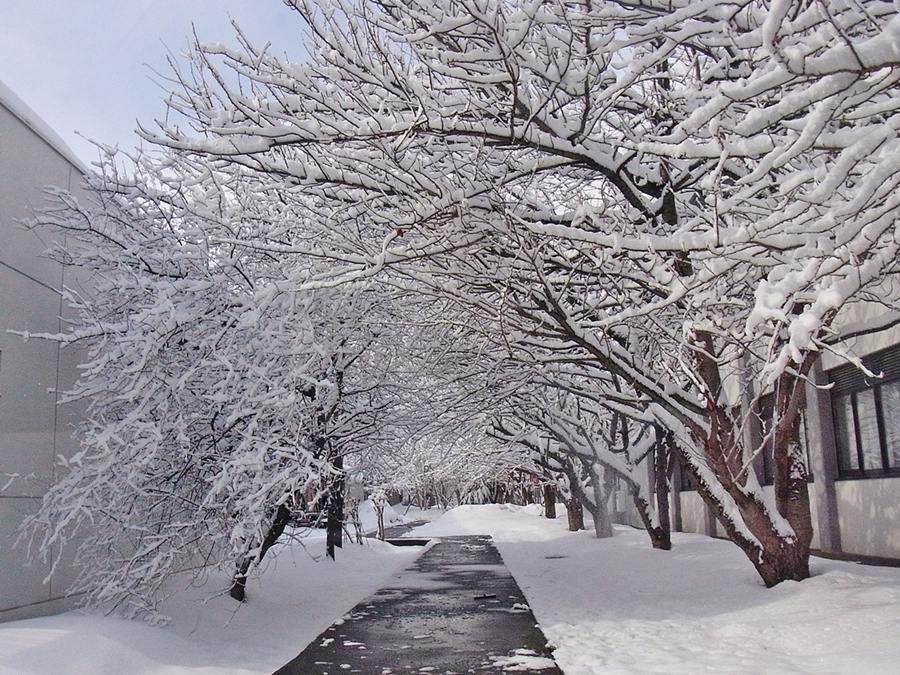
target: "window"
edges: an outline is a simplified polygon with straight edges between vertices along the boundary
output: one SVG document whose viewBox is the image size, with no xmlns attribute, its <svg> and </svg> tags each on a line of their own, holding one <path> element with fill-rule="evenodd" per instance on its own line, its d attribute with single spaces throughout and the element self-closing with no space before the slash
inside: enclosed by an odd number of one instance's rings
<svg viewBox="0 0 900 675">
<path fill-rule="evenodd" d="M 900 346 L 874 354 L 862 360 L 872 372 L 884 374 L 882 378 L 867 378 L 862 371 L 851 365 L 842 366 L 829 373 L 829 380 L 833 383 L 832 396 L 832 409 L 839 473 L 843 477 L 858 477 L 900 475 Z"/>
<path fill-rule="evenodd" d="M 880 386 L 881 404 L 882 410 L 885 411 L 884 428 L 885 443 L 887 451 L 886 458 L 888 468 L 895 469 L 900 469 L 900 380 L 886 383 Z"/>
</svg>

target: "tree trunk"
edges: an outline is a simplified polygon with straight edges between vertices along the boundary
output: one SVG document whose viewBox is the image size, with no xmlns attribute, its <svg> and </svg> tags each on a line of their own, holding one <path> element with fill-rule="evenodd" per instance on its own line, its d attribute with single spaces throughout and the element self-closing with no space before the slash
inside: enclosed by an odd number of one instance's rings
<svg viewBox="0 0 900 675">
<path fill-rule="evenodd" d="M 567 513 L 568 531 L 579 531 L 585 529 L 583 508 L 581 499 L 574 496 L 564 501 Z"/>
<path fill-rule="evenodd" d="M 724 527 L 730 539 L 742 549 L 757 570 L 768 588 L 786 580 L 800 581 L 809 577 L 809 551 L 812 533 L 806 470 L 799 448 L 799 415 L 803 378 L 812 365 L 814 354 L 809 354 L 796 373 L 784 372 L 776 383 L 775 428 L 774 438 L 776 514 L 772 513 L 763 501 L 759 489 L 748 489 L 748 466 L 728 407 L 721 399 L 721 381 L 711 333 L 699 331 L 694 335 L 697 370 L 707 389 L 705 393 L 708 429 L 693 425 L 691 432 L 703 453 L 702 462 L 693 461 L 680 449 L 675 449 L 679 462 L 704 501 Z M 730 512 L 701 474 L 700 466 L 714 474 L 712 478 L 733 500 L 737 513 Z"/>
<path fill-rule="evenodd" d="M 326 555 L 335 560 L 335 548 L 342 548 L 343 525 L 344 515 L 344 498 L 345 478 L 343 472 L 343 458 L 339 456 L 333 460 L 332 464 L 337 475 L 332 478 L 329 486 L 326 505 Z"/>
<path fill-rule="evenodd" d="M 522 501 L 523 505 L 527 505 L 535 503 L 533 485 L 529 484 L 524 484 L 521 489 L 522 497 Z"/>
<path fill-rule="evenodd" d="M 567 475 L 569 479 L 569 498 L 564 500 L 567 512 L 568 528 L 569 531 L 577 531 L 585 529 L 584 518 L 584 502 L 585 498 L 579 478 L 574 465 L 568 460 L 565 465 Z"/>
<path fill-rule="evenodd" d="M 284 505 L 279 505 L 272 523 L 256 556 L 246 556 L 240 563 L 233 579 L 233 584 L 229 593 L 232 598 L 241 602 L 245 600 L 246 593 L 245 589 L 248 572 L 254 560 L 257 564 L 262 561 L 266 553 L 276 542 L 283 532 L 290 519 L 290 510 Z"/>
<path fill-rule="evenodd" d="M 671 523 L 669 505 L 670 480 L 673 466 L 672 448 L 674 441 L 672 432 L 658 428 L 657 432 L 659 440 L 653 452 L 653 480 L 656 505 L 657 523 L 654 527 L 645 521 L 654 548 L 665 550 L 671 550 L 672 546 L 671 537 Z"/>
<path fill-rule="evenodd" d="M 385 539 L 384 524 L 384 505 L 379 503 L 375 505 L 376 514 L 377 516 L 377 538 L 382 541 Z"/>
<path fill-rule="evenodd" d="M 600 477 L 595 473 L 592 477 L 593 507 L 591 511 L 595 532 L 595 538 L 609 538 L 613 536 L 613 531 L 608 504 L 609 493 L 606 491 L 605 486 L 600 484 Z"/>
<path fill-rule="evenodd" d="M 554 519 L 557 517 L 556 510 L 556 501 L 557 495 L 555 486 L 551 483 L 545 483 L 543 487 L 544 509 L 544 516 L 549 519 Z"/>
<path fill-rule="evenodd" d="M 658 525 L 654 525 L 647 500 L 642 497 L 637 487 L 633 486 L 630 492 L 636 508 L 641 518 L 641 520 L 651 540 L 651 544 L 654 549 L 665 550 L 671 550 L 671 534 Z"/>
<path fill-rule="evenodd" d="M 800 412 L 805 405 L 805 380 L 787 373 L 779 378 L 776 390 L 775 410 L 776 422 L 773 440 L 773 455 L 775 467 L 774 491 L 777 510 L 791 525 L 797 537 L 797 548 L 802 551 L 804 546 L 808 567 L 808 558 L 813 532 L 808 485 L 808 469 L 800 442 Z"/>
<path fill-rule="evenodd" d="M 777 532 L 765 504 L 758 500 L 754 494 L 738 492 L 734 497 L 744 528 L 740 528 L 734 520 L 733 515 L 727 512 L 720 498 L 715 495 L 680 449 L 677 454 L 682 470 L 686 472 L 693 486 L 724 528 L 730 540 L 742 550 L 754 566 L 767 587 L 772 587 L 785 580 L 800 581 L 809 578 L 809 542 Z M 745 530 L 754 538 L 747 538 Z"/>
</svg>

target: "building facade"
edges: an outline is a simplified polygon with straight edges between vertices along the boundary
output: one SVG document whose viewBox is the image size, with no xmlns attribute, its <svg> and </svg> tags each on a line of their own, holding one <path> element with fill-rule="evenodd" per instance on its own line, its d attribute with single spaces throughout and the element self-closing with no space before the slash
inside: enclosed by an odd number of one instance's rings
<svg viewBox="0 0 900 675">
<path fill-rule="evenodd" d="M 806 402 L 801 433 L 811 473 L 809 487 L 814 531 L 813 548 L 827 554 L 900 560 L 900 328 L 891 327 L 840 343 L 855 354 L 875 377 L 867 376 L 863 370 L 830 354 L 821 356 L 806 387 Z M 724 537 L 724 530 L 691 487 L 676 475 L 672 497 L 673 529 Z M 836 328 L 893 326 L 894 318 L 879 304 L 861 302 L 846 308 L 836 322 Z M 754 469 L 774 509 L 774 497 L 771 448 L 767 448 L 755 460 Z M 749 446 L 758 448 L 764 436 L 766 420 L 771 418 L 771 403 L 763 396 L 761 409 L 756 411 L 757 424 L 749 426 Z M 623 509 L 621 521 L 637 525 L 636 516 Z M 879 289 L 895 298 L 899 288 Z"/>
<path fill-rule="evenodd" d="M 54 477 L 57 456 L 74 451 L 73 428 L 82 413 L 76 406 L 58 406 L 59 394 L 74 382 L 78 357 L 74 351 L 44 340 L 26 340 L 8 331 L 59 333 L 62 329 L 66 310 L 61 297 L 61 287 L 76 284 L 69 271 L 43 254 L 61 236 L 50 231 L 26 229 L 20 222 L 42 203 L 41 187 L 52 184 L 76 192 L 87 169 L 56 134 L 8 88 L 0 82 L 0 487 L 6 486 L 0 493 L 0 622 L 58 612 L 70 606 L 72 599 L 64 596 L 71 579 L 69 567 L 62 563 L 52 578 L 46 580 L 51 566 L 29 552 L 26 545 L 13 546 L 23 516 L 34 511 Z"/>
</svg>

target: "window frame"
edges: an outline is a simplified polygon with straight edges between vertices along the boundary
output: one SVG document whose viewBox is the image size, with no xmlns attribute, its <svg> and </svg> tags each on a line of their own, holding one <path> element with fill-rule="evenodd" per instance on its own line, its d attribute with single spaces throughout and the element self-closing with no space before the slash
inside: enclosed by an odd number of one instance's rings
<svg viewBox="0 0 900 675">
<path fill-rule="evenodd" d="M 863 357 L 862 362 L 872 373 L 881 373 L 882 377 L 876 378 L 866 376 L 864 372 L 852 364 L 845 364 L 826 372 L 831 388 L 831 409 L 838 480 L 852 480 L 894 477 L 900 477 L 900 462 L 891 467 L 892 455 L 888 442 L 883 396 L 883 387 L 900 382 L 900 344 Z M 861 422 L 859 396 L 871 392 L 875 416 L 877 448 L 881 466 L 869 467 L 867 462 L 872 456 L 866 452 Z M 838 422 L 843 413 L 838 409 L 846 405 L 850 414 L 845 425 L 853 434 L 842 434 Z M 846 466 L 851 452 L 857 468 Z M 900 414 L 900 409 L 888 413 Z"/>
</svg>

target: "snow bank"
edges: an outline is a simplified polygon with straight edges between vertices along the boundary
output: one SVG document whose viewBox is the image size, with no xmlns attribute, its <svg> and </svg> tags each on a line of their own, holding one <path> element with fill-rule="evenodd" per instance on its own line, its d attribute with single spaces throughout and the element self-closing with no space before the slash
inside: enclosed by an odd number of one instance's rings
<svg viewBox="0 0 900 675">
<path fill-rule="evenodd" d="M 358 510 L 358 514 L 361 525 L 363 531 L 369 533 L 377 531 L 377 515 L 372 500 L 364 500 L 359 505 Z M 385 505 L 384 510 L 384 527 L 389 527 L 402 524 L 409 521 L 402 516 L 390 505 Z"/>
<path fill-rule="evenodd" d="M 419 549 L 395 547 L 373 539 L 362 546 L 345 544 L 336 562 L 324 557 L 324 532 L 317 531 L 291 545 L 281 546 L 258 578 L 252 578 L 247 584 L 248 601 L 240 605 L 227 596 L 227 579 L 211 578 L 203 586 L 190 588 L 166 602 L 161 610 L 172 618 L 172 625 L 160 629 L 143 623 L 74 612 L 52 617 L 0 624 L 0 675 L 24 674 L 37 675 L 229 675 L 269 674 L 298 654 L 315 637 L 419 554 Z"/>
<path fill-rule="evenodd" d="M 399 505 L 393 508 L 404 518 L 406 522 L 413 522 L 424 521 L 431 522 L 444 516 L 446 511 L 439 507 L 421 508 L 411 504 L 407 505 Z"/>
<path fill-rule="evenodd" d="M 674 551 L 653 551 L 644 532 L 618 526 L 613 539 L 595 540 L 590 532 L 569 533 L 564 518 L 549 520 L 534 516 L 534 509 L 498 506 L 456 508 L 437 522 L 415 530 L 412 535 L 492 534 L 508 567 L 518 581 L 549 641 L 556 646 L 555 657 L 566 675 L 694 674 L 699 672 L 748 674 L 896 673 L 900 657 L 900 569 L 867 567 L 843 562 L 812 559 L 813 578 L 802 583 L 788 582 L 767 590 L 744 555 L 732 543 L 691 534 L 674 534 Z"/>
</svg>

